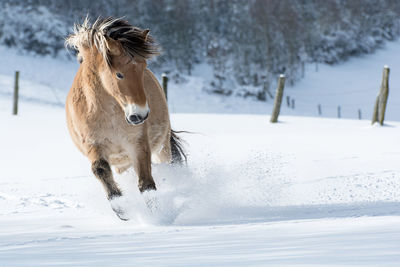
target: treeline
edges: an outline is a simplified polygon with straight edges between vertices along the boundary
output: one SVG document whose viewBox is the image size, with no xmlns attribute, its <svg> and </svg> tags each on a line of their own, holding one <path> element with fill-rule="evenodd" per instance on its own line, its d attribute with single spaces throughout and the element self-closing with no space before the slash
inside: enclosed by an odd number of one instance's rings
<svg viewBox="0 0 400 267">
<path fill-rule="evenodd" d="M 63 41 L 75 21 L 81 21 L 88 14 L 93 18 L 100 16 L 124 16 L 133 24 L 143 28 L 148 28 L 163 48 L 163 55 L 152 62 L 152 67 L 161 71 L 169 71 L 173 74 L 182 73 L 190 75 L 197 64 L 206 63 L 212 67 L 213 75 L 204 89 L 224 94 L 254 95 L 261 99 L 265 98 L 265 92 L 274 84 L 278 74 L 285 73 L 289 83 L 293 83 L 302 77 L 304 63 L 321 62 L 332 64 L 345 60 L 349 57 L 365 53 L 371 53 L 385 41 L 394 39 L 400 34 L 400 1 L 394 0 L 219 0 L 77 0 L 62 1 L 42 0 L 3 0 L 0 4 L 0 43 L 41 54 L 59 55 L 64 52 Z"/>
</svg>

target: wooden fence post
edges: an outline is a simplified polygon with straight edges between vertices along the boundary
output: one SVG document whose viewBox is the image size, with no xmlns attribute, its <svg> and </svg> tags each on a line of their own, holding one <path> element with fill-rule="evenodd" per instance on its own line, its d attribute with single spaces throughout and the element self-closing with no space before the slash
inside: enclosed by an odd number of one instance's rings
<svg viewBox="0 0 400 267">
<path fill-rule="evenodd" d="M 166 99 L 167 101 L 168 99 L 168 78 L 166 73 L 163 73 L 162 76 L 162 85 Z"/>
<path fill-rule="evenodd" d="M 385 114 L 388 97 L 389 89 L 389 81 L 388 83 L 389 77 L 390 68 L 386 65 L 384 66 L 383 75 L 381 88 L 381 92 L 379 100 L 379 117 L 378 119 L 380 124 L 383 125 L 384 121 Z"/>
<path fill-rule="evenodd" d="M 371 125 L 378 121 L 383 126 L 385 114 L 388 96 L 389 90 L 389 75 L 390 71 L 389 67 L 385 64 L 383 71 L 382 81 L 379 93 L 375 101 L 372 120 Z"/>
<path fill-rule="evenodd" d="M 19 83 L 19 71 L 16 71 L 15 74 L 14 92 L 13 99 L 13 115 L 17 115 L 18 113 L 18 105 Z"/>
<path fill-rule="evenodd" d="M 373 125 L 374 123 L 378 121 L 379 111 L 379 98 L 380 94 L 378 94 L 376 98 L 373 111 L 371 124 Z"/>
<path fill-rule="evenodd" d="M 278 84 L 274 101 L 274 104 L 272 113 L 270 121 L 272 123 L 276 123 L 278 120 L 278 118 L 280 110 L 283 94 L 284 87 L 285 81 L 285 77 L 282 73 L 279 77 L 278 82 Z"/>
<path fill-rule="evenodd" d="M 341 106 L 338 106 L 337 109 L 337 113 L 339 114 L 337 114 L 339 119 L 340 117 L 341 119 Z"/>
<path fill-rule="evenodd" d="M 322 109 L 321 104 L 318 104 L 318 113 L 321 117 L 322 113 Z"/>
</svg>

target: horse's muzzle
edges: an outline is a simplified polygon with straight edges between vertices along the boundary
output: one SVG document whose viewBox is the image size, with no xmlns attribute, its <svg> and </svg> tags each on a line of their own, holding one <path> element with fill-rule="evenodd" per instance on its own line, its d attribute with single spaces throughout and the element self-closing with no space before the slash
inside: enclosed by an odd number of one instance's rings
<svg viewBox="0 0 400 267">
<path fill-rule="evenodd" d="M 141 124 L 148 118 L 150 110 L 147 103 L 143 106 L 141 106 L 133 104 L 129 104 L 124 108 L 125 112 L 125 118 L 128 124 L 135 125 L 137 125 Z"/>
<path fill-rule="evenodd" d="M 126 120 L 128 124 L 135 125 L 139 125 L 143 123 L 144 123 L 144 122 L 148 117 L 149 113 L 147 113 L 144 117 L 139 114 L 135 114 L 131 115 L 128 117 L 126 117 Z"/>
</svg>

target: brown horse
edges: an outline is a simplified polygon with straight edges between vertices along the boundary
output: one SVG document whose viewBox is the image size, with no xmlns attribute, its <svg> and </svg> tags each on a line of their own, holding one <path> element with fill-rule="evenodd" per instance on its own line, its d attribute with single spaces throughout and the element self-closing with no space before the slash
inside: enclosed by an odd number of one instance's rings
<svg viewBox="0 0 400 267">
<path fill-rule="evenodd" d="M 113 18 L 97 19 L 92 25 L 87 17 L 82 25 L 75 25 L 73 33 L 66 40 L 66 45 L 78 50 L 78 59 L 81 64 L 74 80 L 66 101 L 66 111 L 68 128 L 73 141 L 82 153 L 88 157 L 91 162 L 92 171 L 105 188 L 109 200 L 120 197 L 122 192 L 114 180 L 110 165 L 115 167 L 116 172 L 121 173 L 133 166 L 138 178 L 138 187 L 141 192 L 157 189 L 151 173 L 151 159 L 158 163 L 163 162 L 167 163 L 182 162 L 186 157 L 183 152 L 179 139 L 171 129 L 168 110 L 165 95 L 155 76 L 147 67 L 146 60 L 158 54 L 158 48 L 148 30 L 142 30 L 131 25 L 126 20 Z M 121 219 L 121 210 L 113 208 Z"/>
</svg>

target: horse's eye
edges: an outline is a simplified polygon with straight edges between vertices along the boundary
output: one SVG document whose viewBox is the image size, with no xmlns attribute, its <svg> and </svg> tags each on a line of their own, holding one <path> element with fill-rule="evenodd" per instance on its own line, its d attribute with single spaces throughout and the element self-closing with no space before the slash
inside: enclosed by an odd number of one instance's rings
<svg viewBox="0 0 400 267">
<path fill-rule="evenodd" d="M 117 78 L 119 79 L 123 79 L 124 77 L 121 73 L 117 72 L 116 75 Z"/>
</svg>

